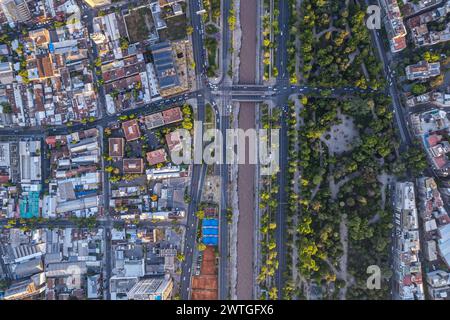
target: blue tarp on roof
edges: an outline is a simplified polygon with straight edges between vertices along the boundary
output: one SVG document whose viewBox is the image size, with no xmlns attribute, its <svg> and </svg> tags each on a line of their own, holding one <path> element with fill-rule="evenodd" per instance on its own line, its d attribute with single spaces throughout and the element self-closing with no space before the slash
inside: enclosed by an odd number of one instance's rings
<svg viewBox="0 0 450 320">
<path fill-rule="evenodd" d="M 218 244 L 218 237 L 203 237 L 203 243 L 206 245 L 212 245 L 217 246 Z"/>
<path fill-rule="evenodd" d="M 208 235 L 218 235 L 218 228 L 203 228 L 202 234 L 205 236 Z"/>
<path fill-rule="evenodd" d="M 218 219 L 204 219 L 202 222 L 202 226 L 218 226 L 219 224 L 219 223 Z"/>
<path fill-rule="evenodd" d="M 206 245 L 212 245 L 217 246 L 218 244 L 218 239 L 219 231 L 218 227 L 219 223 L 218 219 L 203 219 L 202 222 L 202 242 Z"/>
</svg>

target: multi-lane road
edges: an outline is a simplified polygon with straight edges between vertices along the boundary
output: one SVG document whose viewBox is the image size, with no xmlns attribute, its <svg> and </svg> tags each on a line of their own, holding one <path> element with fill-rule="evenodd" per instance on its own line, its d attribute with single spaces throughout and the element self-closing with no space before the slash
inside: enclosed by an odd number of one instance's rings
<svg viewBox="0 0 450 320">
<path fill-rule="evenodd" d="M 190 292 L 194 253 L 195 247 L 198 220 L 195 214 L 201 199 L 201 194 L 206 173 L 207 168 L 206 164 L 194 164 L 192 169 L 191 188 L 190 192 L 191 200 L 188 210 L 184 251 L 185 260 L 182 266 L 180 293 L 182 299 L 189 299 L 191 291 Z M 206 80 L 205 71 L 205 53 L 203 41 L 204 28 L 201 15 L 196 13 L 203 9 L 203 5 L 201 1 L 190 1 L 189 6 L 190 22 L 194 30 L 192 36 L 192 40 L 196 70 L 197 79 L 196 80 L 197 90 L 202 91 L 201 89 L 205 87 Z M 197 94 L 197 120 L 203 123 L 205 119 L 205 89 L 202 93 Z"/>
</svg>

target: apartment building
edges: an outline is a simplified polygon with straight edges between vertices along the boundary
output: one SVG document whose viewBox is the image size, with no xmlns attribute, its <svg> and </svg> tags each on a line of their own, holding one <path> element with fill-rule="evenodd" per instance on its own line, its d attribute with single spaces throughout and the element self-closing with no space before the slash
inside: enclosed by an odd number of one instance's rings
<svg viewBox="0 0 450 320">
<path fill-rule="evenodd" d="M 431 77 L 435 77 L 440 75 L 440 64 L 439 62 L 431 63 L 426 62 L 428 61 L 423 60 L 416 64 L 407 66 L 405 70 L 406 72 L 407 79 L 412 81 L 415 80 L 425 80 L 431 78 Z"/>
<path fill-rule="evenodd" d="M 390 48 L 393 53 L 399 52 L 403 50 L 407 47 L 406 37 L 407 33 L 406 27 L 405 27 L 399 6 L 397 0 L 381 0 L 380 3 L 383 9 L 385 15 L 384 18 L 384 22 L 385 28 L 389 38 Z"/>
</svg>

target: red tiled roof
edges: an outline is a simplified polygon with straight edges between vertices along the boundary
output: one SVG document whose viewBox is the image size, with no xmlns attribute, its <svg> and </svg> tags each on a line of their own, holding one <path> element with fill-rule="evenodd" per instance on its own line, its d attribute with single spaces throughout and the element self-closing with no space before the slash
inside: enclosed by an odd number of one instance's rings
<svg viewBox="0 0 450 320">
<path fill-rule="evenodd" d="M 174 131 L 169 133 L 165 136 L 168 147 L 170 152 L 171 152 L 181 143 L 181 139 L 180 135 L 178 131 Z"/>
<path fill-rule="evenodd" d="M 47 144 L 53 146 L 57 145 L 56 144 L 56 137 L 54 136 L 49 136 L 45 139 L 46 143 Z"/>
<path fill-rule="evenodd" d="M 434 161 L 436 165 L 439 169 L 443 168 L 446 165 L 447 161 L 447 160 L 445 156 L 441 156 L 433 158 Z"/>
<path fill-rule="evenodd" d="M 141 135 L 137 120 L 133 119 L 122 123 L 122 128 L 124 132 L 125 137 L 127 141 L 132 141 L 138 139 Z"/>
<path fill-rule="evenodd" d="M 181 109 L 178 107 L 167 110 L 163 111 L 162 113 L 164 120 L 165 124 L 168 124 L 176 122 L 183 120 Z"/>
<path fill-rule="evenodd" d="M 148 161 L 150 165 L 156 165 L 156 164 L 165 162 L 167 159 L 167 155 L 165 150 L 163 149 L 159 149 L 154 151 L 149 152 L 146 154 L 147 160 Z"/>
<path fill-rule="evenodd" d="M 139 174 L 143 172 L 143 159 L 139 159 L 141 158 L 137 159 L 123 159 L 123 169 L 124 173 L 130 173 Z"/>
<path fill-rule="evenodd" d="M 8 183 L 9 180 L 9 176 L 7 175 L 0 175 L 0 184 Z"/>
<path fill-rule="evenodd" d="M 393 39 L 394 46 L 395 50 L 401 50 L 407 47 L 406 38 L 404 37 L 401 37 Z"/>
<path fill-rule="evenodd" d="M 37 66 L 40 79 L 41 78 L 45 78 L 52 77 L 54 74 L 53 67 L 50 55 L 49 55 L 37 58 Z"/>
<path fill-rule="evenodd" d="M 408 286 L 412 284 L 411 275 L 408 275 L 404 277 L 403 281 L 403 285 Z"/>
<path fill-rule="evenodd" d="M 124 143 L 123 138 L 109 138 L 109 156 L 114 157 L 123 157 L 124 149 Z"/>
<path fill-rule="evenodd" d="M 430 147 L 432 147 L 438 144 L 441 140 L 441 138 L 437 135 L 432 135 L 428 137 L 428 142 L 430 145 Z"/>
<path fill-rule="evenodd" d="M 417 284 L 421 284 L 423 283 L 422 274 L 420 273 L 418 274 L 417 274 L 412 277 L 412 281 Z"/>
</svg>

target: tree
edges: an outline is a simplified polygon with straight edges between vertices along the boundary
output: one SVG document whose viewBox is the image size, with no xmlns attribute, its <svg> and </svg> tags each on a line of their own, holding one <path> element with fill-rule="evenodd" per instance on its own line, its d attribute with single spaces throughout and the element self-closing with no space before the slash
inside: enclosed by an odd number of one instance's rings
<svg viewBox="0 0 450 320">
<path fill-rule="evenodd" d="M 12 113 L 12 109 L 11 104 L 10 104 L 7 102 L 4 102 L 0 103 L 0 104 L 2 107 L 2 112 L 6 114 L 10 114 Z"/>
<path fill-rule="evenodd" d="M 234 10 L 231 9 L 229 13 L 228 22 L 229 28 L 232 32 L 235 28 L 236 23 L 236 19 L 235 15 Z"/>
<path fill-rule="evenodd" d="M 0 291 L 2 291 L 6 290 L 9 286 L 10 285 L 10 281 L 6 279 L 1 279 L 0 282 Z"/>
<path fill-rule="evenodd" d="M 129 41 L 128 38 L 124 37 L 120 37 L 119 42 L 120 48 L 124 50 L 128 49 L 129 45 Z"/>
<path fill-rule="evenodd" d="M 60 28 L 66 24 L 64 22 L 56 21 L 54 23 L 54 27 L 55 29 Z"/>
<path fill-rule="evenodd" d="M 96 61 L 94 62 L 96 67 L 101 67 L 102 63 L 101 59 L 102 58 L 98 57 L 94 60 Z"/>
<path fill-rule="evenodd" d="M 419 95 L 424 94 L 427 90 L 426 86 L 422 84 L 414 84 L 411 89 L 411 92 L 415 95 Z"/>
<path fill-rule="evenodd" d="M 108 165 L 105 169 L 105 171 L 109 173 L 113 172 L 114 168 L 115 167 L 109 166 Z"/>
<path fill-rule="evenodd" d="M 419 145 L 415 145 L 417 146 L 409 148 L 408 149 L 402 156 L 403 160 L 406 164 L 405 163 L 406 168 L 410 170 L 411 173 L 415 176 L 420 175 L 428 166 L 425 154 L 422 150 Z"/>
<path fill-rule="evenodd" d="M 206 249 L 206 245 L 204 243 L 200 243 L 197 245 L 197 249 L 200 251 L 204 251 Z"/>
<path fill-rule="evenodd" d="M 119 231 L 122 231 L 123 229 L 122 225 L 121 223 L 116 221 L 116 222 L 113 223 L 113 228 Z"/>
<path fill-rule="evenodd" d="M 178 261 L 182 262 L 185 261 L 185 257 L 183 253 L 180 252 L 176 254 L 178 255 L 176 256 Z"/>
<path fill-rule="evenodd" d="M 302 96 L 300 102 L 301 100 L 301 104 L 304 106 L 307 105 L 308 101 L 308 97 L 306 96 Z"/>
<path fill-rule="evenodd" d="M 272 300 L 277 300 L 278 298 L 278 289 L 276 287 L 272 287 L 269 291 L 268 293 L 269 295 L 269 299 Z"/>
<path fill-rule="evenodd" d="M 196 212 L 196 214 L 197 218 L 201 220 L 204 219 L 205 215 L 203 210 L 200 210 Z"/>
</svg>

